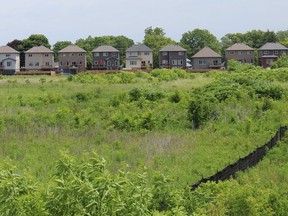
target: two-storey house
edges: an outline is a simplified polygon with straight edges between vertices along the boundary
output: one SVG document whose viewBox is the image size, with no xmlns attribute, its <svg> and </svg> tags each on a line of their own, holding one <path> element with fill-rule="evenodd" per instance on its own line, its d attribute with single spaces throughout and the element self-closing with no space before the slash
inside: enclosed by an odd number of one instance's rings
<svg viewBox="0 0 288 216">
<path fill-rule="evenodd" d="M 153 55 L 152 51 L 148 46 L 144 45 L 134 45 L 132 46 L 126 50 L 126 68 L 129 69 L 136 69 L 153 68 Z"/>
<path fill-rule="evenodd" d="M 75 73 L 86 71 L 87 64 L 86 55 L 86 51 L 78 46 L 76 45 L 70 45 L 66 47 L 58 52 L 59 66 L 59 71 L 64 73 L 77 74 Z"/>
<path fill-rule="evenodd" d="M 8 46 L 1 46 L 0 49 L 0 74 L 8 75 L 9 74 L 14 74 L 19 71 L 20 71 L 20 53 L 14 49 Z"/>
<path fill-rule="evenodd" d="M 259 65 L 265 68 L 266 68 L 270 67 L 272 62 L 276 61 L 280 56 L 284 54 L 288 54 L 288 48 L 279 43 L 267 43 L 258 49 Z"/>
<path fill-rule="evenodd" d="M 93 69 L 98 70 L 118 70 L 119 68 L 120 57 L 119 54 L 119 50 L 118 50 L 113 47 L 109 45 L 103 45 L 96 48 L 92 51 L 93 65 Z"/>
<path fill-rule="evenodd" d="M 242 63 L 248 63 L 253 64 L 254 62 L 254 49 L 245 44 L 241 43 L 236 43 L 226 49 L 225 52 L 225 56 L 227 61 L 230 60 L 234 60 L 238 61 Z"/>
<path fill-rule="evenodd" d="M 208 47 L 205 47 L 192 56 L 192 65 L 193 69 L 220 69 L 221 67 L 222 59 L 221 55 L 215 52 L 215 51 Z"/>
<path fill-rule="evenodd" d="M 159 50 L 159 66 L 162 68 L 184 68 L 186 67 L 187 55 L 187 50 L 182 47 L 178 45 L 168 45 Z"/>
<path fill-rule="evenodd" d="M 54 52 L 46 47 L 42 45 L 43 46 L 36 46 L 30 49 L 25 52 L 25 69 L 28 70 L 53 70 L 54 68 Z"/>
</svg>

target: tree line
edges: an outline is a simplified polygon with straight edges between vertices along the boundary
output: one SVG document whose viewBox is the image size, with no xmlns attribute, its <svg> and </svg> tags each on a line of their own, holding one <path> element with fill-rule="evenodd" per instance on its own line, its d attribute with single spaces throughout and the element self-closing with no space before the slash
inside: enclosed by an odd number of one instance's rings
<svg viewBox="0 0 288 216">
<path fill-rule="evenodd" d="M 200 50 L 206 46 L 210 47 L 215 51 L 224 55 L 227 48 L 235 43 L 244 43 L 253 48 L 257 49 L 268 42 L 278 42 L 287 47 L 288 45 L 288 30 L 277 31 L 277 32 L 272 31 L 252 30 L 245 33 L 228 33 L 219 40 L 211 33 L 205 29 L 196 29 L 183 33 L 181 38 L 178 42 L 166 36 L 163 28 L 159 27 L 149 27 L 144 30 L 144 40 L 136 44 L 145 44 L 153 50 L 153 55 L 154 67 L 159 67 L 159 50 L 163 47 L 169 44 L 177 44 L 187 49 L 187 57 L 190 58 Z M 125 65 L 125 50 L 136 43 L 133 40 L 125 36 L 121 35 L 122 36 L 98 36 L 94 37 L 90 36 L 76 40 L 75 44 L 87 51 L 87 66 L 89 70 L 92 66 L 92 56 L 91 51 L 95 48 L 102 45 L 111 45 L 120 51 L 120 64 Z M 41 34 L 33 34 L 26 39 L 20 40 L 16 39 L 6 44 L 15 49 L 21 53 L 21 60 L 20 65 L 25 66 L 24 52 L 35 46 L 39 46 L 42 45 L 53 50 L 55 53 L 55 60 L 57 61 L 58 57 L 57 55 L 58 51 L 73 43 L 70 41 L 58 41 L 52 47 L 46 36 Z"/>
</svg>

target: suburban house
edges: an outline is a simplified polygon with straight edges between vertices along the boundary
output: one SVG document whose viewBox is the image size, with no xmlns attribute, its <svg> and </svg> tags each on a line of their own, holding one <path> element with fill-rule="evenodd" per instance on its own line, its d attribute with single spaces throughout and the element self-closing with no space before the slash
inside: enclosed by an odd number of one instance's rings
<svg viewBox="0 0 288 216">
<path fill-rule="evenodd" d="M 70 45 L 66 47 L 58 52 L 59 70 L 61 72 L 66 73 L 77 74 L 75 73 L 86 71 L 87 64 L 86 55 L 86 51 L 78 46 L 76 45 Z"/>
<path fill-rule="evenodd" d="M 120 59 L 119 50 L 118 50 L 113 47 L 109 45 L 104 45 L 96 48 L 92 51 L 93 65 L 93 69 L 98 70 L 118 70 L 119 68 Z"/>
<path fill-rule="evenodd" d="M 236 43 L 234 44 L 225 50 L 225 56 L 227 61 L 230 60 L 234 60 L 239 61 L 242 63 L 249 63 L 253 64 L 254 62 L 254 49 L 245 44 L 241 43 Z"/>
<path fill-rule="evenodd" d="M 153 55 L 152 51 L 148 46 L 144 45 L 134 45 L 132 46 L 126 50 L 126 68 L 129 69 L 136 69 L 153 68 Z"/>
<path fill-rule="evenodd" d="M 159 66 L 162 68 L 184 68 L 186 67 L 187 55 L 187 50 L 182 47 L 178 45 L 168 45 L 159 50 Z"/>
<path fill-rule="evenodd" d="M 266 44 L 259 48 L 258 51 L 259 63 L 262 67 L 266 68 L 270 67 L 272 62 L 276 61 L 280 56 L 284 54 L 288 54 L 288 48 L 284 46 L 279 43 L 266 43 Z"/>
<path fill-rule="evenodd" d="M 20 71 L 20 53 L 14 49 L 8 46 L 0 46 L 0 74 L 9 75 L 7 74 L 14 74 L 19 71 Z"/>
<path fill-rule="evenodd" d="M 28 70 L 53 70 L 54 68 L 54 52 L 46 47 L 42 45 L 43 46 L 36 46 L 30 49 L 25 52 L 25 69 Z"/>
<path fill-rule="evenodd" d="M 222 59 L 221 55 L 215 52 L 215 51 L 208 47 L 205 47 L 202 49 L 194 55 L 192 57 L 192 65 L 193 69 L 220 69 L 221 67 Z"/>
</svg>

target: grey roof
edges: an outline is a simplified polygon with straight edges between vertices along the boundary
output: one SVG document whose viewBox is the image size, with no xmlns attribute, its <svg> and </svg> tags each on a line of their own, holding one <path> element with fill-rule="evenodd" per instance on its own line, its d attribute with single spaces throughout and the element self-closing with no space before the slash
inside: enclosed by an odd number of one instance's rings
<svg viewBox="0 0 288 216">
<path fill-rule="evenodd" d="M 26 51 L 25 53 L 53 53 L 53 51 L 42 45 L 40 46 L 36 46 Z"/>
<path fill-rule="evenodd" d="M 0 53 L 3 54 L 19 54 L 19 52 L 9 46 L 0 46 Z"/>
<path fill-rule="evenodd" d="M 279 43 L 266 43 L 266 44 L 259 48 L 259 50 L 288 50 L 288 48 Z"/>
<path fill-rule="evenodd" d="M 74 53 L 72 52 L 79 53 L 86 53 L 86 51 L 78 46 L 76 45 L 70 45 L 66 47 L 58 52 L 59 53 Z"/>
<path fill-rule="evenodd" d="M 236 43 L 234 44 L 225 50 L 228 51 L 253 51 L 254 49 L 247 45 L 242 43 Z"/>
<path fill-rule="evenodd" d="M 176 51 L 174 52 L 184 51 L 188 51 L 182 47 L 178 45 L 168 45 L 166 46 L 161 49 L 160 48 L 160 52 L 169 52 Z"/>
<path fill-rule="evenodd" d="M 152 51 L 148 46 L 144 45 L 134 45 L 132 46 L 125 51 L 127 52 L 152 52 Z"/>
<path fill-rule="evenodd" d="M 120 51 L 115 48 L 109 45 L 103 45 L 101 46 L 100 46 L 94 49 L 92 52 L 118 52 Z"/>
<path fill-rule="evenodd" d="M 210 58 L 208 57 L 213 58 L 221 58 L 221 55 L 215 52 L 215 51 L 208 47 L 205 47 L 202 49 L 194 55 L 193 54 L 192 58 Z"/>
</svg>

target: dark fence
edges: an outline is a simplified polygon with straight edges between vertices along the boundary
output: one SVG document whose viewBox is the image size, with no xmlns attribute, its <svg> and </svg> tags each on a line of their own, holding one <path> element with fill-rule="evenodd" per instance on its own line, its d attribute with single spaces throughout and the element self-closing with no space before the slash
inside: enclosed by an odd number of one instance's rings
<svg viewBox="0 0 288 216">
<path fill-rule="evenodd" d="M 288 130 L 287 126 L 283 127 L 280 127 L 276 133 L 271 139 L 271 140 L 264 145 L 256 149 L 248 155 L 240 159 L 234 163 L 229 165 L 222 170 L 211 176 L 207 178 L 203 178 L 195 184 L 190 187 L 192 191 L 196 189 L 200 184 L 205 183 L 209 181 L 215 181 L 213 182 L 223 181 L 228 179 L 232 177 L 235 178 L 235 176 L 236 172 L 245 170 L 256 165 L 259 161 L 260 162 L 267 153 L 269 149 L 273 148 L 277 143 L 280 140 L 284 137 L 287 130 Z"/>
</svg>

